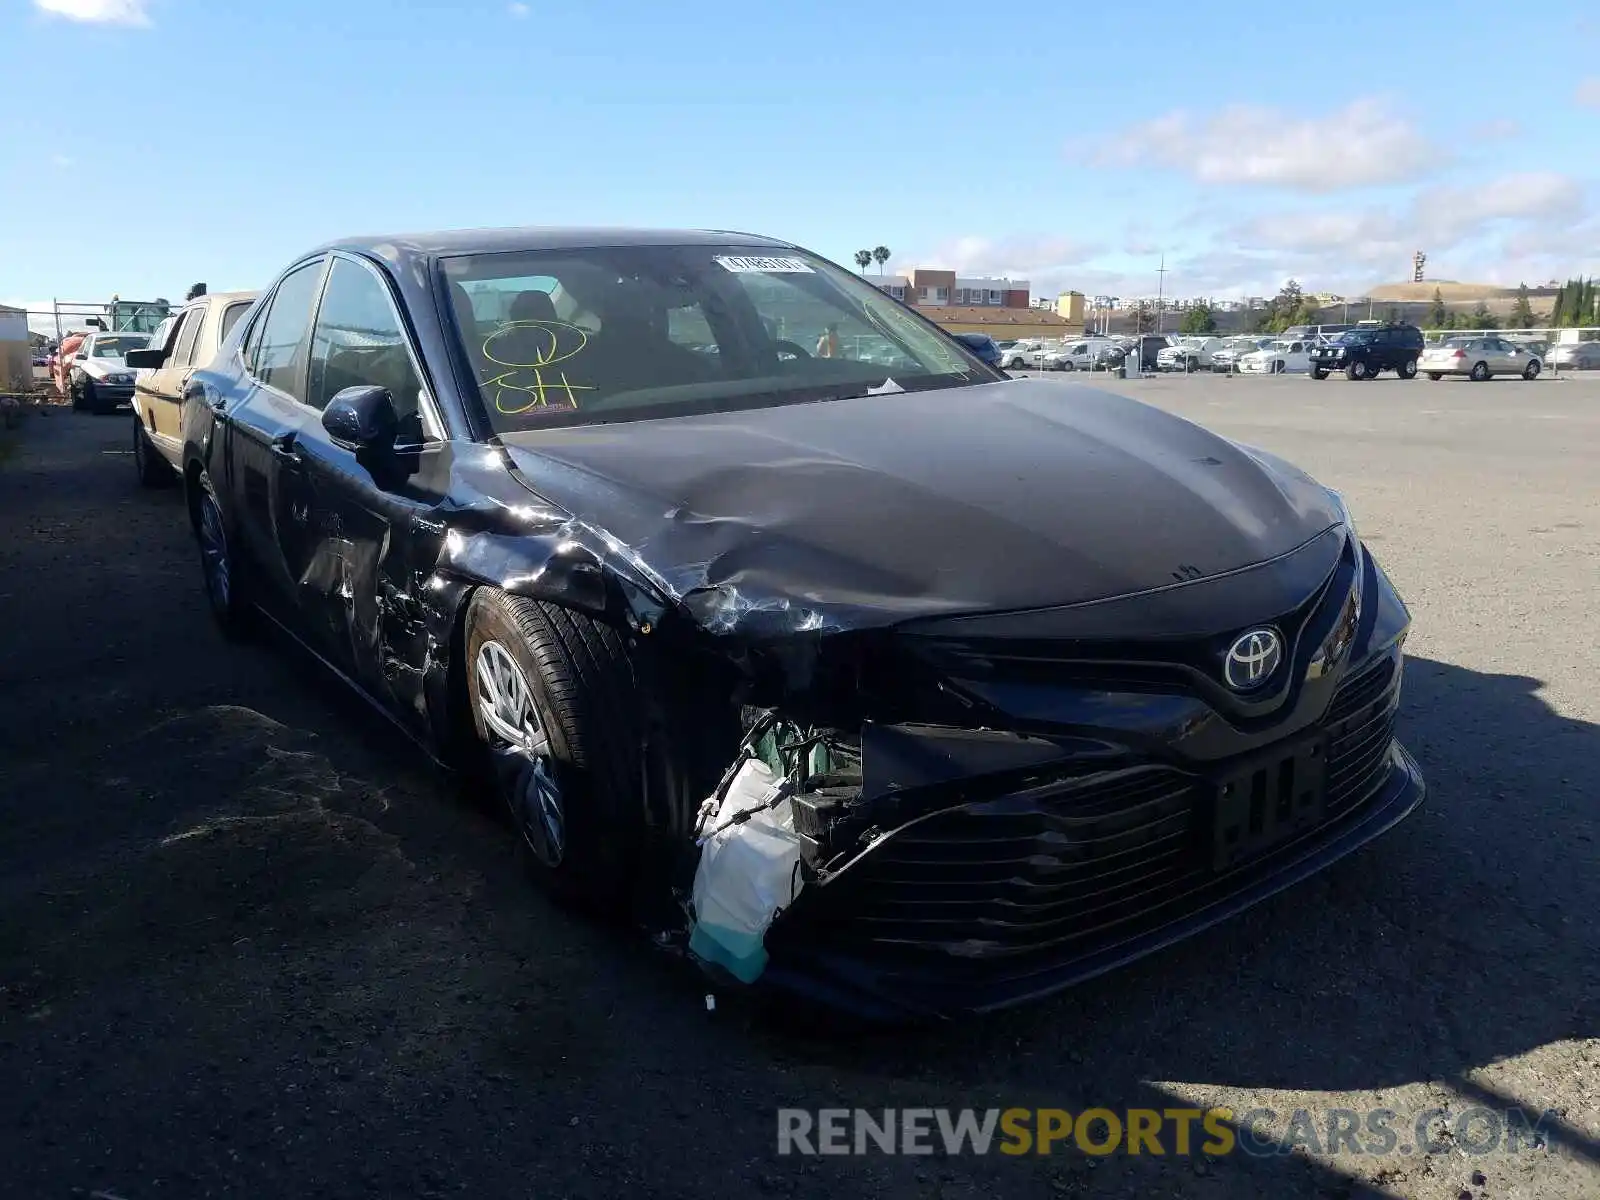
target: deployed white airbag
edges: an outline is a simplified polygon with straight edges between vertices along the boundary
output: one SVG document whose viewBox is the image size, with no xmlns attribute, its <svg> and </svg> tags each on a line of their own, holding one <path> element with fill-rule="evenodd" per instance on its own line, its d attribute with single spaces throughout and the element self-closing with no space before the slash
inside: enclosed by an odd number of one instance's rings
<svg viewBox="0 0 1600 1200">
<path fill-rule="evenodd" d="M 791 904 L 802 887 L 800 840 L 794 832 L 791 806 L 780 781 L 765 762 L 753 757 L 744 761 L 714 809 L 709 801 L 702 815 L 701 853 L 692 890 L 695 919 L 688 948 L 702 960 L 722 966 L 741 982 L 751 983 L 761 975 L 768 960 L 763 938 L 777 913 Z"/>
</svg>

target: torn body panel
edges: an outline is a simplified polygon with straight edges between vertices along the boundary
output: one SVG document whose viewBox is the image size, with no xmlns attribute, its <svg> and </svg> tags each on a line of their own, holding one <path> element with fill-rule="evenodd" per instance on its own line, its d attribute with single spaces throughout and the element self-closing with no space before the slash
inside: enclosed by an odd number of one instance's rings
<svg viewBox="0 0 1600 1200">
<path fill-rule="evenodd" d="M 866 719 L 848 730 L 805 727 L 768 717 L 783 733 L 774 749 L 752 750 L 786 782 L 779 797 L 800 846 L 801 880 L 790 905 L 770 914 L 763 942 L 764 982 L 871 1015 L 903 1019 L 1005 1007 L 1084 979 L 1215 923 L 1349 853 L 1405 817 L 1423 798 L 1420 774 L 1392 737 L 1408 615 L 1375 565 L 1360 561 L 1368 582 L 1364 617 L 1334 670 L 1310 671 L 1351 595 L 1357 556 L 1349 545 L 1311 601 L 1281 616 L 1293 657 L 1269 713 L 1251 717 L 1182 682 L 1186 646 L 1162 642 L 1140 661 L 1095 662 L 1091 643 L 1078 638 L 1055 647 L 1043 680 L 1039 662 L 1006 661 L 991 636 L 975 643 L 967 660 L 942 649 L 949 685 L 976 701 L 961 724 Z M 1040 653 L 1040 642 L 1028 637 L 1013 648 Z M 922 635 L 901 629 L 893 637 L 915 643 Z M 1102 651 L 1125 654 L 1125 643 L 1106 643 Z M 1014 674 L 1033 677 L 1017 692 Z"/>
</svg>

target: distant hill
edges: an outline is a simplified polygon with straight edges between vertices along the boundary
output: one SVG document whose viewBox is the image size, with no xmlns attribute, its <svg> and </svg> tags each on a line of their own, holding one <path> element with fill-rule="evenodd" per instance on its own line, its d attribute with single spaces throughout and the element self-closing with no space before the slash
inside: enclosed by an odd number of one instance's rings
<svg viewBox="0 0 1600 1200">
<path fill-rule="evenodd" d="M 1414 303 L 1431 302 L 1436 289 L 1446 303 L 1474 303 L 1480 300 L 1488 301 L 1516 295 L 1516 288 L 1504 288 L 1497 285 L 1466 283 L 1442 280 L 1410 282 L 1386 284 L 1373 289 L 1368 294 L 1372 300 L 1383 302 Z"/>
</svg>

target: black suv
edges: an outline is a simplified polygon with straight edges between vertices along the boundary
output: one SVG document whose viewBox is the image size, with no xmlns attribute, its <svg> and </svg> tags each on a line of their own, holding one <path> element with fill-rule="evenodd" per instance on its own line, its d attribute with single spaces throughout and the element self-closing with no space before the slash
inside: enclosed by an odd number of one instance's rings
<svg viewBox="0 0 1600 1200">
<path fill-rule="evenodd" d="M 1313 379 L 1322 380 L 1331 372 L 1342 370 L 1350 380 L 1370 379 L 1386 368 L 1395 370 L 1402 380 L 1416 377 L 1418 360 L 1424 347 L 1424 338 L 1420 329 L 1412 324 L 1362 326 L 1345 332 L 1333 343 L 1315 348 L 1311 353 L 1310 372 Z"/>
</svg>

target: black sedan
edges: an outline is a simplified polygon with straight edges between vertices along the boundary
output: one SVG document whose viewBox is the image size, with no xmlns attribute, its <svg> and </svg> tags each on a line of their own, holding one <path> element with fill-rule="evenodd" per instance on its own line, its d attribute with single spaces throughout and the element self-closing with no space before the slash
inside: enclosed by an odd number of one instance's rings
<svg viewBox="0 0 1600 1200">
<path fill-rule="evenodd" d="M 507 809 L 535 877 L 560 897 L 666 929 L 712 970 L 889 1018 L 986 1010 L 1042 995 L 1199 931 L 1343 856 L 1400 821 L 1424 796 L 1420 773 L 1392 736 L 1409 615 L 1333 493 L 1284 461 L 1132 400 L 1073 384 L 1005 377 L 909 308 L 803 248 L 737 233 L 513 230 L 367 239 L 328 246 L 296 260 L 271 286 L 185 395 L 183 478 L 212 608 L 227 632 L 244 633 L 262 616 L 293 635 L 412 736 Z"/>
</svg>

